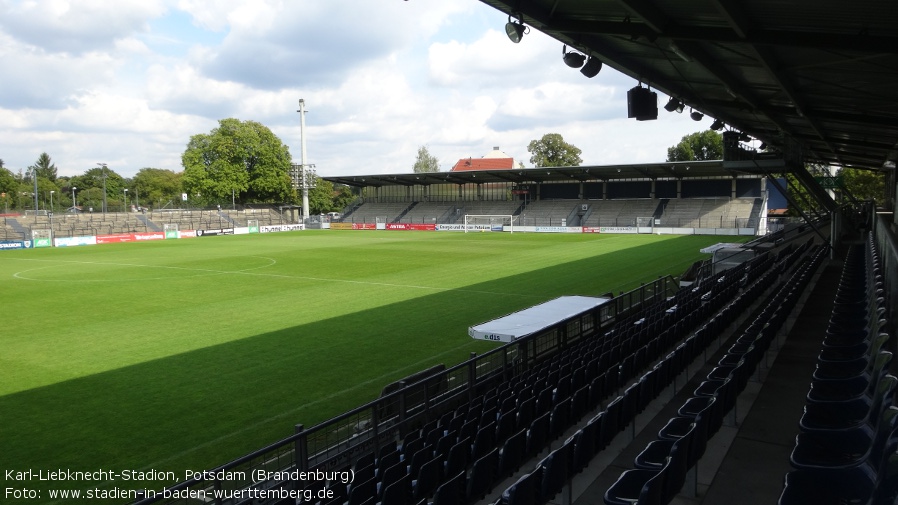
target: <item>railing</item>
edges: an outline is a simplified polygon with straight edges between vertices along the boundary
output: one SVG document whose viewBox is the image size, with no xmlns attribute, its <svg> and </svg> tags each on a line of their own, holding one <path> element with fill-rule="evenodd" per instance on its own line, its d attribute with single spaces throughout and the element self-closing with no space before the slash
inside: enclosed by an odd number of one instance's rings
<svg viewBox="0 0 898 505">
<path fill-rule="evenodd" d="M 518 340 L 402 387 L 371 402 L 307 429 L 298 424 L 294 435 L 161 491 L 149 491 L 136 503 L 143 505 L 155 503 L 182 504 L 197 503 L 197 496 L 208 503 L 235 504 L 242 501 L 233 497 L 298 489 L 294 480 L 262 477 L 294 471 L 332 471 L 348 469 L 359 456 L 377 451 L 381 446 L 401 438 L 407 433 L 467 403 L 483 391 L 534 366 L 546 358 L 585 338 L 598 338 L 603 328 L 641 308 L 673 296 L 679 287 L 677 281 L 668 275 L 613 298 L 607 303 L 573 316 L 542 332 Z"/>
<path fill-rule="evenodd" d="M 657 226 L 663 227 L 684 228 L 744 228 L 751 227 L 749 225 L 751 218 L 746 217 L 738 218 L 731 218 L 722 216 L 706 217 L 697 218 L 691 217 L 687 218 L 665 217 L 660 218 L 660 222 Z"/>
</svg>

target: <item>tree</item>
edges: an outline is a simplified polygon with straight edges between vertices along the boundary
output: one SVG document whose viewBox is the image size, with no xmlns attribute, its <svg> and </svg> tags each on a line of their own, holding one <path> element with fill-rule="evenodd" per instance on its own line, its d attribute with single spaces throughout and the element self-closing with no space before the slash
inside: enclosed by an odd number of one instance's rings
<svg viewBox="0 0 898 505">
<path fill-rule="evenodd" d="M 309 200 L 310 214 L 321 214 L 329 212 L 340 211 L 344 210 L 356 197 L 352 193 L 351 188 L 345 185 L 335 185 L 331 182 L 324 179 L 316 178 L 316 186 L 309 191 Z"/>
<path fill-rule="evenodd" d="M 28 167 L 30 171 L 36 172 L 38 177 L 42 177 L 54 182 L 57 180 L 57 167 L 53 164 L 49 155 L 45 152 L 42 152 L 35 164 Z"/>
<path fill-rule="evenodd" d="M 5 212 L 11 205 L 14 206 L 15 197 L 14 197 L 18 184 L 13 173 L 2 166 L 0 162 L 0 208 L 3 208 Z"/>
<path fill-rule="evenodd" d="M 528 145 L 527 149 L 532 155 L 529 161 L 537 167 L 552 167 L 579 166 L 582 161 L 580 155 L 582 151 L 574 145 L 565 142 L 560 134 L 554 133 L 544 134 L 540 140 L 532 140 Z"/>
<path fill-rule="evenodd" d="M 723 159 L 723 142 L 721 134 L 709 129 L 709 130 L 694 133 L 684 136 L 678 144 L 672 147 L 668 148 L 667 161 L 693 161 L 716 160 Z"/>
<path fill-rule="evenodd" d="M 181 174 L 170 170 L 146 167 L 139 170 L 132 180 L 130 191 L 134 193 L 132 197 L 137 203 L 144 202 L 141 206 L 147 206 L 155 204 L 161 206 L 170 201 L 179 200 L 182 192 Z"/>
<path fill-rule="evenodd" d="M 413 169 L 414 173 L 427 173 L 438 172 L 440 171 L 438 158 L 430 154 L 428 149 L 425 145 L 418 148 L 416 160 Z"/>
<path fill-rule="evenodd" d="M 881 202 L 886 198 L 886 194 L 885 173 L 867 170 L 844 168 L 838 172 L 838 176 L 842 179 L 843 186 L 853 196 L 859 200 L 875 200 Z"/>
<path fill-rule="evenodd" d="M 329 181 L 316 177 L 315 186 L 309 190 L 309 204 L 310 214 L 321 214 L 337 210 L 334 208 L 333 193 L 333 184 Z"/>
<path fill-rule="evenodd" d="M 108 167 L 92 167 L 79 176 L 72 177 L 67 184 L 69 188 L 73 186 L 78 188 L 77 202 L 84 208 L 92 207 L 96 213 L 102 211 L 104 198 L 104 186 L 108 210 L 120 205 L 123 189 L 127 186 L 124 178 Z"/>
<path fill-rule="evenodd" d="M 350 205 L 356 199 L 356 195 L 353 193 L 352 188 L 346 185 L 339 184 L 334 187 L 334 208 L 341 211 Z"/>
<path fill-rule="evenodd" d="M 200 134 L 192 136 L 182 157 L 182 164 L 185 168 L 182 178 L 183 189 L 192 199 L 206 204 L 230 202 L 233 194 L 240 202 L 293 202 L 296 198 L 289 174 L 291 159 L 288 147 L 265 126 L 255 121 L 242 121 L 232 118 L 219 120 L 219 127 L 214 129 L 208 134 Z"/>
</svg>

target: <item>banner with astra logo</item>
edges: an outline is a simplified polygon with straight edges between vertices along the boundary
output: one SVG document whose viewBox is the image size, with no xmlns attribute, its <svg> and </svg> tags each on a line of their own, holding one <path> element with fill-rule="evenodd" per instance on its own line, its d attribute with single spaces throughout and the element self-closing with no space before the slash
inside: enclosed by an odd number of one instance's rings
<svg viewBox="0 0 898 505">
<path fill-rule="evenodd" d="M 436 229 L 436 224 L 410 223 L 386 223 L 386 230 L 402 230 L 425 231 L 432 231 Z"/>
</svg>

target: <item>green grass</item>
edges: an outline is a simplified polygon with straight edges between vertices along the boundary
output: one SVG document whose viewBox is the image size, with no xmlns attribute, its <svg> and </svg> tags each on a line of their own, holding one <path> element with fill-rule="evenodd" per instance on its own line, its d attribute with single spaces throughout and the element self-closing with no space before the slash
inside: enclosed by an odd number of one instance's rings
<svg viewBox="0 0 898 505">
<path fill-rule="evenodd" d="M 375 398 L 385 384 L 436 363 L 455 364 L 494 345 L 467 337 L 468 326 L 563 295 L 592 295 L 624 291 L 665 274 L 680 275 L 691 262 L 704 256 L 697 250 L 719 241 L 719 237 L 683 236 L 308 231 L 304 232 L 7 252 L 0 253 L 0 303 L 3 307 L 0 364 L 0 469 L 152 469 L 161 471 L 210 468 L 291 434 L 294 424 L 309 426 Z"/>
</svg>

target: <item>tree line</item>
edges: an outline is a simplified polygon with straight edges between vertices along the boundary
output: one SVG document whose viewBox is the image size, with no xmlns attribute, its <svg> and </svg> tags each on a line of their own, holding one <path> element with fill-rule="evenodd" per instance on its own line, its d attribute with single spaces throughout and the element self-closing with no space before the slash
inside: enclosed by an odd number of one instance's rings
<svg viewBox="0 0 898 505">
<path fill-rule="evenodd" d="M 146 208 L 153 209 L 180 208 L 229 208 L 233 205 L 272 204 L 298 204 L 300 195 L 294 190 L 290 173 L 292 167 L 289 149 L 266 127 L 257 122 L 230 118 L 219 121 L 219 126 L 208 133 L 192 136 L 182 156 L 183 172 L 151 167 L 142 168 L 132 177 L 122 177 L 113 167 L 99 166 L 86 169 L 83 174 L 70 177 L 58 176 L 58 170 L 48 153 L 41 153 L 33 165 L 13 173 L 0 159 L 0 207 L 5 213 L 35 210 L 35 176 L 37 180 L 37 210 L 57 212 L 103 212 L 120 212 Z M 316 177 L 309 195 L 310 214 L 316 214 L 342 210 L 356 198 L 351 189 Z"/>
<path fill-rule="evenodd" d="M 48 153 L 41 153 L 33 165 L 14 173 L 5 167 L 0 158 L 0 204 L 6 213 L 36 209 L 54 211 L 100 211 L 119 212 L 141 208 L 204 208 L 269 203 L 298 204 L 299 196 L 293 186 L 291 155 L 287 146 L 262 123 L 229 118 L 220 120 L 218 126 L 206 134 L 198 134 L 191 137 L 181 157 L 183 172 L 149 167 L 140 169 L 134 177 L 125 178 L 106 165 L 88 168 L 83 174 L 70 177 L 58 176 L 58 170 Z M 559 133 L 548 133 L 528 144 L 527 149 L 531 154 L 530 162 L 536 167 L 579 166 L 582 162 L 580 149 L 564 140 Z M 723 157 L 722 134 L 711 130 L 685 135 L 678 144 L 668 148 L 667 161 L 715 160 Z M 314 185 L 309 194 L 310 214 L 316 214 L 344 210 L 356 197 L 351 188 L 315 177 Z M 838 173 L 847 193 L 860 200 L 884 198 L 885 182 L 882 174 L 864 170 L 842 169 Z M 421 145 L 412 168 L 413 172 L 439 172 L 439 160 Z"/>
</svg>

